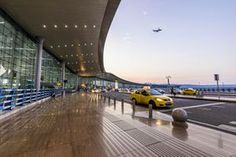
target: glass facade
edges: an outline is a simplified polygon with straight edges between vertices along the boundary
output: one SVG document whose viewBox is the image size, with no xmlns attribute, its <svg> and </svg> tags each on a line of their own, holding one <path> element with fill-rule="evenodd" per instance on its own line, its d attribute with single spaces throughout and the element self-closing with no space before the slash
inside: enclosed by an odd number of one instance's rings
<svg viewBox="0 0 236 157">
<path fill-rule="evenodd" d="M 36 44 L 20 31 L 16 29 L 8 22 L 1 16 L 0 17 L 0 87 L 3 88 L 33 88 L 35 58 L 37 49 Z"/>
<path fill-rule="evenodd" d="M 55 86 L 59 83 L 61 82 L 62 74 L 62 70 L 60 62 L 58 61 L 52 56 L 47 52 L 45 51 L 43 51 L 42 57 L 42 61 L 41 78 L 41 84 L 43 88 L 51 87 Z"/>
<path fill-rule="evenodd" d="M 4 17 L 0 11 L 0 88 L 34 88 L 35 72 L 36 59 L 37 49 L 37 43 L 29 38 L 27 35 L 14 25 L 9 22 Z M 60 62 L 57 60 L 47 52 L 43 51 L 42 59 L 41 80 L 41 88 L 50 88 L 56 85 L 61 86 L 61 75 L 62 71 Z M 77 86 L 78 77 L 67 69 L 66 70 L 66 78 L 68 82 L 65 87 L 68 88 L 73 88 Z"/>
<path fill-rule="evenodd" d="M 65 75 L 66 73 L 65 78 L 67 81 L 66 85 L 65 83 L 65 88 L 73 88 L 73 89 L 77 88 L 78 82 L 78 76 L 77 75 L 72 73 L 67 69 L 66 68 Z"/>
</svg>

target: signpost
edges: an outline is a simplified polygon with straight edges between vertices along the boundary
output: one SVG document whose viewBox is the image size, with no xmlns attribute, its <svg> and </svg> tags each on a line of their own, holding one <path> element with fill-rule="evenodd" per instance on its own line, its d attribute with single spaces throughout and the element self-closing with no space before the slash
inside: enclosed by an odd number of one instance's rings
<svg viewBox="0 0 236 157">
<path fill-rule="evenodd" d="M 217 83 L 217 86 L 218 98 L 220 98 L 220 94 L 219 83 L 219 74 L 214 74 L 214 78 Z"/>
</svg>

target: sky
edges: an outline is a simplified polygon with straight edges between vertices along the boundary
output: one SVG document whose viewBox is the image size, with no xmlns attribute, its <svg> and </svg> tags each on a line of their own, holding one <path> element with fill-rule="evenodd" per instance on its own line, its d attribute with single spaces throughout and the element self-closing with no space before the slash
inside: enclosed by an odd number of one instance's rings
<svg viewBox="0 0 236 157">
<path fill-rule="evenodd" d="M 171 76 L 171 83 L 182 84 L 215 84 L 213 74 L 220 74 L 220 83 L 229 84 L 236 84 L 236 0 L 122 0 L 112 23 L 106 40 L 104 52 L 104 62 L 105 70 L 127 80 L 142 83 L 167 83 L 166 76 Z M 156 33 L 151 30 L 159 28 L 163 31 Z"/>
</svg>

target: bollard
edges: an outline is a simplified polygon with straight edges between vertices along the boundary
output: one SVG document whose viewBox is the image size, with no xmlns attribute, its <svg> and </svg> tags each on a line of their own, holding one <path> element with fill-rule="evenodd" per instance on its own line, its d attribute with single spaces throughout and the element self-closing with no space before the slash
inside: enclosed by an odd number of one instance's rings
<svg viewBox="0 0 236 157">
<path fill-rule="evenodd" d="M 124 113 L 124 99 L 122 99 L 121 102 L 121 111 L 123 115 Z"/>
<path fill-rule="evenodd" d="M 116 98 L 114 98 L 114 110 L 116 110 Z"/>
<path fill-rule="evenodd" d="M 153 110 L 153 105 L 151 104 L 149 104 L 149 119 L 152 119 L 153 115 L 153 111 L 152 108 Z"/>
<path fill-rule="evenodd" d="M 104 96 L 104 102 L 106 102 L 106 96 Z"/>
<path fill-rule="evenodd" d="M 135 102 L 133 100 L 132 104 L 132 107 L 133 111 L 132 116 L 135 116 Z"/>
<path fill-rule="evenodd" d="M 173 126 L 177 126 L 185 128 L 188 128 L 187 120 L 188 118 L 187 112 L 183 109 L 177 108 L 172 111 L 172 116 L 174 121 L 172 123 Z"/>
</svg>

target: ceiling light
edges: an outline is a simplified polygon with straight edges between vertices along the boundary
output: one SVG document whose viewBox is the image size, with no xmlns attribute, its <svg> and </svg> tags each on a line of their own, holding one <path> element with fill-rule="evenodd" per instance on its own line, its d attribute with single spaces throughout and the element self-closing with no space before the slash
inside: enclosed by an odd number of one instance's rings
<svg viewBox="0 0 236 157">
<path fill-rule="evenodd" d="M 68 55 L 65 56 L 68 57 Z"/>
<path fill-rule="evenodd" d="M 60 57 L 63 58 L 62 54 Z"/>
<path fill-rule="evenodd" d="M 93 44 L 91 41 L 90 45 L 92 46 Z"/>
<path fill-rule="evenodd" d="M 80 44 L 77 45 L 80 46 Z"/>
<path fill-rule="evenodd" d="M 84 46 L 87 46 L 87 43 L 84 43 Z"/>
<path fill-rule="evenodd" d="M 87 28 L 87 25 L 84 25 L 84 28 Z"/>
<path fill-rule="evenodd" d="M 69 62 L 66 64 L 71 64 Z"/>
<path fill-rule="evenodd" d="M 76 28 L 78 28 L 78 25 L 73 26 Z"/>
<path fill-rule="evenodd" d="M 73 54 L 71 54 L 71 57 L 73 57 Z"/>
<path fill-rule="evenodd" d="M 4 24 L 6 22 L 2 21 L 1 20 L 0 24 Z"/>
<path fill-rule="evenodd" d="M 93 28 L 96 28 L 96 25 L 93 25 Z"/>
<path fill-rule="evenodd" d="M 52 44 L 50 47 L 53 48 Z"/>
<path fill-rule="evenodd" d="M 58 26 L 56 25 L 54 25 L 54 28 L 58 28 Z"/>
<path fill-rule="evenodd" d="M 58 48 L 60 48 L 60 45 L 58 45 Z"/>
<path fill-rule="evenodd" d="M 78 57 L 78 53 L 76 56 Z"/>
<path fill-rule="evenodd" d="M 66 28 L 68 28 L 68 25 L 63 26 Z"/>
<path fill-rule="evenodd" d="M 67 45 L 64 45 L 64 47 L 67 47 Z"/>
<path fill-rule="evenodd" d="M 44 25 L 42 25 L 43 28 L 47 28 L 46 27 L 45 23 Z"/>
<path fill-rule="evenodd" d="M 90 54 L 93 55 L 93 53 Z"/>
<path fill-rule="evenodd" d="M 73 45 L 75 44 L 71 44 L 71 47 L 75 46 Z"/>
</svg>

